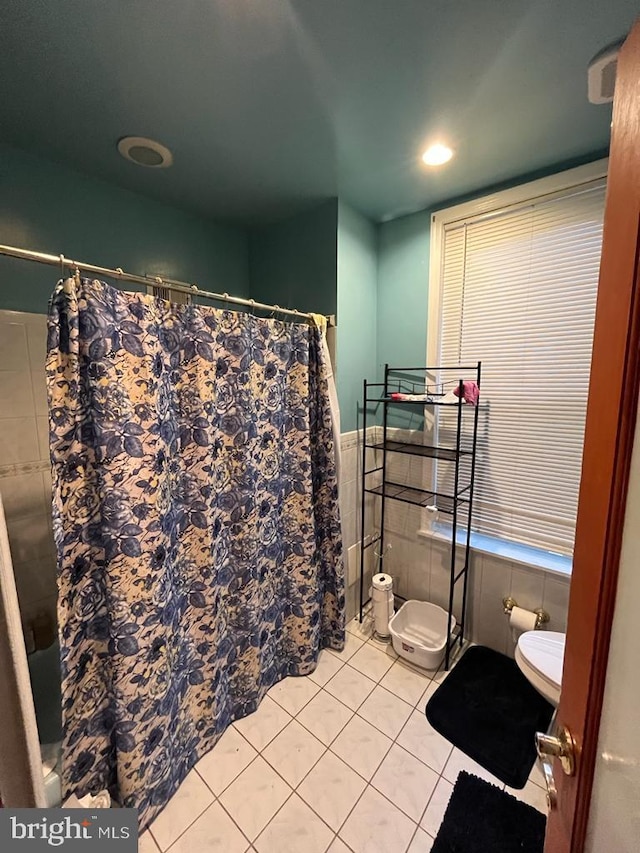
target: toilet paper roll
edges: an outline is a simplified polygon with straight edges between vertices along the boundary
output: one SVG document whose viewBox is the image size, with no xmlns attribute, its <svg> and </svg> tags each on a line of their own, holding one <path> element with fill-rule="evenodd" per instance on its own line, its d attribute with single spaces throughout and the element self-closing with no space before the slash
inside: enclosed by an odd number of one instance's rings
<svg viewBox="0 0 640 853">
<path fill-rule="evenodd" d="M 512 629 L 522 632 L 530 631 L 536 628 L 537 617 L 535 613 L 531 611 L 515 606 L 511 609 L 510 620 L 510 625 Z"/>
<path fill-rule="evenodd" d="M 393 580 L 391 576 L 385 573 L 380 573 L 373 576 L 372 581 L 372 605 L 374 625 L 374 630 L 377 635 L 382 638 L 390 637 L 389 622 L 394 613 Z"/>
</svg>

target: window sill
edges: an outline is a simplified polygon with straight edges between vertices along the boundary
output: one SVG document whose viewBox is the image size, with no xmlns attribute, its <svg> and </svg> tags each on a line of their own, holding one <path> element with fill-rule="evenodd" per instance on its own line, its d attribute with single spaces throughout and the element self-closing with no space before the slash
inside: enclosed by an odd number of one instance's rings
<svg viewBox="0 0 640 853">
<path fill-rule="evenodd" d="M 570 578 L 572 571 L 572 557 L 558 554 L 534 547 L 508 541 L 500 538 L 472 532 L 471 537 L 471 549 L 476 552 L 485 554 L 536 569 L 565 578 Z M 450 543 L 451 539 L 451 533 L 447 526 L 442 524 L 435 524 L 432 529 L 423 528 L 418 530 L 418 536 Z M 458 544 L 464 544 L 466 534 L 463 529 L 458 535 Z"/>
</svg>

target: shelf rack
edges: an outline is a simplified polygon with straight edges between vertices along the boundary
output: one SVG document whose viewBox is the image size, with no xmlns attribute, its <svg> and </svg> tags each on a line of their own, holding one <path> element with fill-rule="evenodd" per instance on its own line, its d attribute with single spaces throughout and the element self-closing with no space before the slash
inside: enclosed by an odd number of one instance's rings
<svg viewBox="0 0 640 853">
<path fill-rule="evenodd" d="M 469 406 L 464 403 L 463 382 L 471 379 L 481 386 L 481 361 L 471 367 L 392 367 L 385 365 L 383 382 L 363 382 L 363 422 L 360 562 L 359 617 L 362 622 L 364 609 L 370 598 L 365 599 L 364 580 L 365 552 L 378 544 L 377 554 L 380 559 L 380 571 L 384 571 L 385 505 L 387 500 L 394 500 L 426 508 L 434 506 L 451 517 L 452 530 L 448 606 L 448 615 L 452 615 L 456 585 L 462 580 L 463 586 L 461 615 L 453 632 L 449 617 L 445 655 L 445 669 L 449 668 L 450 658 L 456 642 L 463 643 L 466 615 L 471 523 L 477 447 L 478 418 L 481 405 Z M 454 447 L 413 443 L 389 438 L 389 407 L 409 407 L 418 412 L 435 411 L 436 432 L 439 407 L 455 408 L 456 429 Z M 402 454 L 423 459 L 428 458 L 454 464 L 452 493 L 397 483 L 387 477 L 389 453 Z M 381 498 L 379 534 L 365 541 L 367 493 Z M 377 410 L 382 406 L 382 441 L 367 442 L 367 415 L 371 405 Z M 391 393 L 422 394 L 429 388 L 428 400 L 420 401 L 392 399 Z M 367 450 L 382 452 L 382 464 L 367 470 Z M 463 446 L 463 422 L 469 416 L 473 418 L 470 444 Z M 467 516 L 463 543 L 458 543 L 457 535 L 461 512 Z M 468 481 L 461 481 L 461 462 L 467 456 L 470 463 Z M 462 546 L 464 550 L 463 567 L 456 572 L 456 550 Z M 457 402 L 447 399 L 447 390 L 457 385 Z M 369 476 L 382 471 L 381 483 L 369 485 Z M 438 377 L 438 382 L 429 383 L 429 377 Z M 451 383 L 442 377 L 454 375 Z"/>
</svg>

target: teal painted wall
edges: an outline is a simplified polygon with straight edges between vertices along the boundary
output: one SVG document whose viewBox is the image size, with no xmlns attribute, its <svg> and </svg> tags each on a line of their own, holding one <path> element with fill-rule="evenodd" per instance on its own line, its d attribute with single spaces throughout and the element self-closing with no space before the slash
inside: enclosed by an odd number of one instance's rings
<svg viewBox="0 0 640 853">
<path fill-rule="evenodd" d="M 362 383 L 364 378 L 372 379 L 376 376 L 377 353 L 377 323 L 378 233 L 375 225 L 348 205 L 340 202 L 338 216 L 338 267 L 337 384 L 341 415 L 341 427 L 343 432 L 354 430 L 358 426 L 362 399 Z"/>
<path fill-rule="evenodd" d="M 250 285 L 251 297 L 259 301 L 307 312 L 335 314 L 337 306 L 337 243 L 338 209 L 337 199 L 330 199 L 317 207 L 273 224 L 252 229 L 249 236 L 250 258 Z"/>
<path fill-rule="evenodd" d="M 423 211 L 378 226 L 378 268 L 377 357 L 378 379 L 383 380 L 385 362 L 392 367 L 418 367 L 426 364 L 426 350 L 430 231 L 430 212 Z M 410 407 L 389 407 L 389 425 L 414 429 L 423 427 L 422 406 Z"/>
<path fill-rule="evenodd" d="M 379 259 L 378 264 L 378 312 L 377 316 L 378 362 L 378 376 L 382 376 L 384 365 L 411 367 L 425 365 L 426 349 L 430 236 L 430 212 L 422 211 L 378 226 Z"/>
<path fill-rule="evenodd" d="M 62 253 L 71 258 L 108 267 L 120 267 L 132 273 L 159 275 L 198 283 L 203 288 L 245 296 L 249 294 L 248 238 L 243 230 L 219 225 L 204 218 L 168 206 L 49 161 L 0 144 L 0 243 L 56 254 Z M 45 313 L 49 298 L 59 274 L 57 268 L 0 257 L 0 308 Z"/>
</svg>

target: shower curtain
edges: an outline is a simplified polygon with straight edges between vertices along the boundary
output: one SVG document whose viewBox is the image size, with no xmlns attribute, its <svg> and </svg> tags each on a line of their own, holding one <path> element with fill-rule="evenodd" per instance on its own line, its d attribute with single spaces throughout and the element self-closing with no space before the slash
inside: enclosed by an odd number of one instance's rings
<svg viewBox="0 0 640 853">
<path fill-rule="evenodd" d="M 199 758 L 211 748 L 232 721 L 255 711 L 267 689 L 285 676 L 311 673 L 321 647 L 340 649 L 344 643 L 344 598 L 342 549 L 327 371 L 318 328 L 195 305 L 175 305 L 147 294 L 122 292 L 99 281 L 60 281 L 50 302 L 47 368 L 54 495 L 54 534 L 58 553 L 59 621 L 63 687 L 63 795 L 95 793 L 105 787 L 122 805 L 138 807 L 141 829 L 155 817 Z"/>
</svg>

